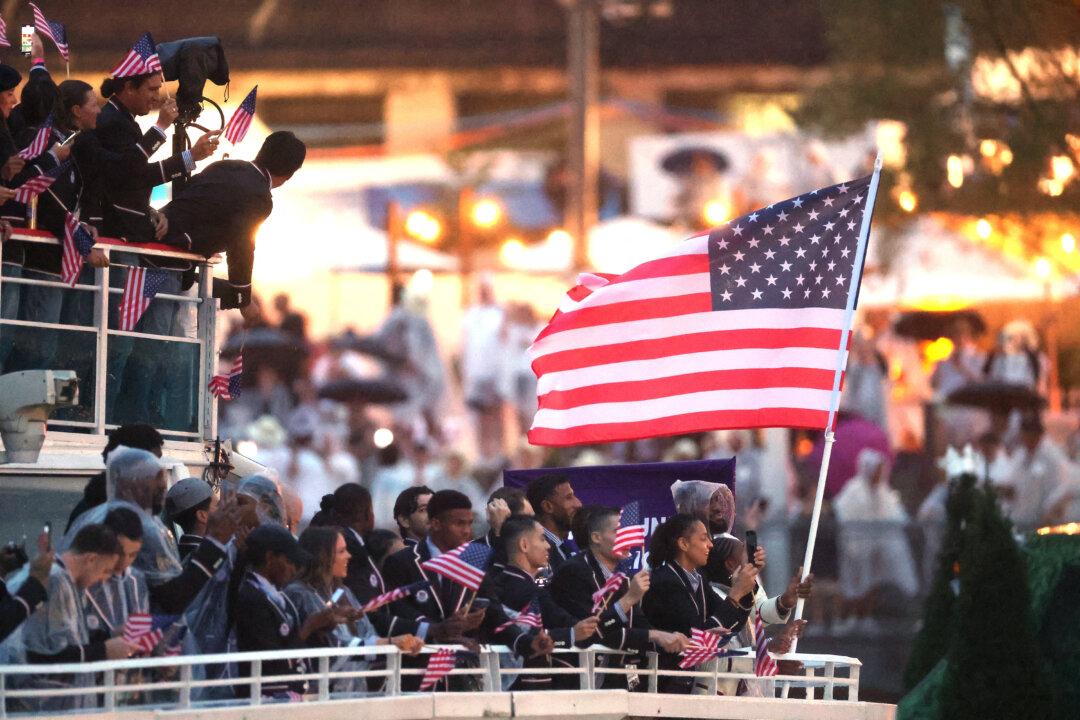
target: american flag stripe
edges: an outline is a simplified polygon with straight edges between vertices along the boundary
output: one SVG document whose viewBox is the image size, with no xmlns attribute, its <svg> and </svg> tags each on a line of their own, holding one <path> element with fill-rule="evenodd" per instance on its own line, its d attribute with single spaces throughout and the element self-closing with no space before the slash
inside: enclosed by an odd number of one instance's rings
<svg viewBox="0 0 1080 720">
<path fill-rule="evenodd" d="M 419 590 L 429 587 L 431 585 L 426 581 L 421 581 L 409 585 L 400 587 L 379 595 L 371 600 L 360 609 L 363 613 L 369 613 L 387 604 L 408 596 Z"/>
<path fill-rule="evenodd" d="M 142 75 L 156 72 L 161 70 L 160 59 L 150 32 L 145 32 L 136 42 L 122 61 L 111 73 L 112 78 L 121 78 Z"/>
<path fill-rule="evenodd" d="M 621 554 L 644 545 L 646 536 L 644 524 L 642 522 L 641 506 L 639 501 L 634 501 L 627 504 L 622 510 L 612 549 L 614 553 Z"/>
<path fill-rule="evenodd" d="M 223 130 L 223 134 L 226 140 L 235 145 L 243 140 L 252 122 L 256 110 L 257 86 L 255 86 L 236 109 Z"/>
<path fill-rule="evenodd" d="M 69 48 L 66 38 L 66 31 L 61 23 L 48 21 L 44 14 L 36 4 L 31 2 L 29 4 L 33 11 L 35 28 L 37 32 L 53 41 L 59 52 L 65 60 L 69 60 Z"/>
<path fill-rule="evenodd" d="M 11 47 L 11 42 L 7 39 L 6 34 L 7 33 L 6 22 L 0 17 L 0 47 Z"/>
<path fill-rule="evenodd" d="M 665 257 L 644 263 L 620 276 L 583 275 L 529 350 L 538 382 L 539 407 L 529 434 L 533 444 L 560 445 L 618 441 L 731 427 L 826 427 L 834 398 L 833 389 L 847 352 L 840 350 L 849 319 L 848 300 L 857 290 L 872 181 L 867 177 L 784 201 L 733 221 L 709 233 L 690 238 Z"/>
<path fill-rule="evenodd" d="M 444 648 L 432 653 L 420 685 L 420 691 L 425 691 L 431 689 L 438 682 L 450 674 L 456 664 L 456 652 L 452 649 Z"/>
<path fill-rule="evenodd" d="M 768 643 L 760 611 L 755 614 L 754 626 L 755 648 L 755 674 L 758 676 L 774 676 L 778 674 L 779 670 L 775 661 L 769 653 L 767 647 Z"/>
<path fill-rule="evenodd" d="M 30 144 L 17 153 L 17 156 L 28 161 L 32 160 L 46 151 L 48 143 L 51 137 L 53 128 L 53 120 L 51 114 L 42 123 Z"/>
<path fill-rule="evenodd" d="M 212 394 L 224 400 L 231 400 L 240 395 L 241 381 L 243 370 L 243 356 L 242 351 L 234 360 L 230 372 L 224 375 L 218 374 L 213 376 L 208 384 L 208 388 Z"/>
<path fill-rule="evenodd" d="M 474 591 L 479 590 L 493 552 L 491 548 L 482 542 L 470 542 L 423 563 L 422 567 L 445 577 Z"/>
<path fill-rule="evenodd" d="M 604 604 L 607 598 L 619 589 L 623 581 L 628 578 L 623 572 L 614 572 L 606 581 L 600 589 L 593 593 L 591 597 L 593 601 L 592 612 L 594 614 L 600 611 Z"/>
<path fill-rule="evenodd" d="M 129 267 L 124 287 L 120 309 L 120 329 L 126 331 L 132 331 L 150 303 L 149 299 L 143 297 L 142 287 L 145 281 L 146 268 L 140 267 Z"/>
<path fill-rule="evenodd" d="M 81 272 L 85 256 L 89 254 L 94 244 L 93 238 L 90 234 L 79 222 L 75 215 L 68 212 L 65 219 L 65 231 L 62 246 L 62 259 L 61 276 L 63 281 L 71 286 L 75 285 Z"/>
</svg>

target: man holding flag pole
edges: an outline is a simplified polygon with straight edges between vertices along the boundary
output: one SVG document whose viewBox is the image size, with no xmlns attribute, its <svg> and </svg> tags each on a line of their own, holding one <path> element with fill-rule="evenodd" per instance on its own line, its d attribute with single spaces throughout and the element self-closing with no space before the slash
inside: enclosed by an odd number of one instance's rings
<svg viewBox="0 0 1080 720">
<path fill-rule="evenodd" d="M 782 427 L 824 429 L 826 442 L 802 570 L 804 581 L 810 573 L 849 342 L 881 167 L 880 156 L 870 176 L 812 191 L 742 216 L 712 231 L 689 238 L 668 255 L 644 263 L 619 276 L 583 274 L 530 349 L 538 384 L 539 408 L 528 436 L 532 444 L 558 446 L 621 441 L 730 428 Z M 794 619 L 801 619 L 805 600 L 798 598 Z"/>
</svg>

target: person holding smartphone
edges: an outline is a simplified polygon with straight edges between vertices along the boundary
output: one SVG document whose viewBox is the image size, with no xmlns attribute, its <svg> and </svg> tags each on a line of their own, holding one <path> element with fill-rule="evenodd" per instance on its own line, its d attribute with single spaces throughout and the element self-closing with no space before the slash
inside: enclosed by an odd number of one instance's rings
<svg viewBox="0 0 1080 720">
<path fill-rule="evenodd" d="M 49 581 L 50 569 L 53 563 L 54 555 L 51 545 L 50 533 L 43 532 L 38 538 L 38 554 L 31 563 L 27 578 L 13 594 L 0 577 L 0 642 L 17 629 L 47 598 L 46 586 Z M 15 554 L 19 549 L 13 545 L 9 545 L 0 551 L 6 558 Z M 46 522 L 46 528 L 51 530 L 51 525 Z M 22 556 L 22 562 L 25 562 L 25 552 Z"/>
<path fill-rule="evenodd" d="M 285 588 L 285 594 L 297 609 L 300 622 L 328 613 L 338 620 L 337 624 L 321 626 L 306 639 L 305 647 L 354 647 L 392 644 L 408 654 L 417 654 L 424 642 L 414 635 L 405 634 L 387 638 L 380 637 L 371 622 L 360 609 L 361 605 L 354 595 L 343 583 L 346 576 L 350 557 L 344 536 L 337 528 L 315 526 L 305 530 L 298 541 L 300 546 L 312 558 L 298 578 Z M 335 659 L 330 671 L 337 672 L 366 670 L 371 662 L 362 655 Z M 365 678 L 342 678 L 333 681 L 331 688 L 334 693 L 357 693 L 366 690 Z"/>
</svg>

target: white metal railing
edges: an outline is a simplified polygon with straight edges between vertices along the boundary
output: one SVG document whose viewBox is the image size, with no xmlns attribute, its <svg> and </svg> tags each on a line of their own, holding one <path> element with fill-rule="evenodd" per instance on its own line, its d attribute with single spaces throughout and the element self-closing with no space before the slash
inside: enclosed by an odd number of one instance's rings
<svg viewBox="0 0 1080 720">
<path fill-rule="evenodd" d="M 423 676 L 424 667 L 404 667 L 402 653 L 392 646 L 377 646 L 144 658 L 76 664 L 12 665 L 0 666 L 0 718 L 57 712 L 57 708 L 42 709 L 48 701 L 77 708 L 82 712 L 110 712 L 150 708 L 182 710 L 226 704 L 252 706 L 276 700 L 262 696 L 267 683 L 307 682 L 304 699 L 324 701 L 403 695 L 402 678 Z M 597 656 L 622 656 L 628 653 L 599 646 L 583 649 L 558 650 L 556 654 L 576 656 L 577 667 L 504 667 L 500 656 L 511 651 L 504 646 L 481 646 L 474 665 L 454 668 L 453 677 L 474 677 L 481 692 L 499 692 L 505 679 L 534 675 L 577 675 L 580 690 L 597 690 L 599 676 L 637 676 L 644 692 L 657 693 L 661 677 L 695 678 L 699 693 L 716 695 L 720 682 L 743 680 L 763 686 L 767 697 L 774 697 L 785 688 L 805 687 L 807 700 L 823 699 L 839 700 L 836 689 L 846 689 L 846 700 L 857 701 L 861 662 L 855 658 L 830 655 L 792 654 L 773 657 L 802 662 L 803 674 L 760 678 L 753 673 L 753 655 L 732 658 L 732 670 L 721 670 L 727 658 L 714 660 L 693 671 L 660 669 L 657 653 L 649 653 L 646 667 L 603 667 Z M 264 675 L 264 662 L 277 660 L 305 660 L 306 672 L 272 676 Z M 383 679 L 382 687 L 375 691 L 334 691 L 335 680 Z M 250 664 L 249 676 L 197 677 L 199 668 L 214 667 L 231 668 L 241 662 Z M 250 697 L 240 699 L 203 699 L 205 689 L 245 687 Z M 340 660 L 369 661 L 384 657 L 385 667 L 334 668 Z M 423 655 L 444 647 L 468 652 L 463 646 L 424 646 Z M 91 683 L 84 686 L 72 679 L 81 677 Z"/>
<path fill-rule="evenodd" d="M 93 292 L 94 296 L 92 324 L 87 326 L 14 319 L 0 319 L 0 330 L 21 327 L 91 334 L 95 337 L 94 359 L 95 391 L 91 422 L 55 418 L 49 421 L 50 429 L 62 430 L 72 428 L 102 436 L 117 425 L 105 416 L 109 388 L 108 375 L 109 345 L 111 338 L 130 337 L 198 347 L 198 376 L 192 391 L 196 408 L 197 425 L 195 429 L 157 428 L 166 436 L 186 440 L 206 440 L 216 436 L 216 415 L 214 398 L 204 391 L 210 378 L 216 370 L 215 318 L 216 304 L 213 299 L 210 266 L 221 260 L 216 256 L 208 261 L 204 256 L 179 251 L 161 244 L 133 244 L 100 236 L 95 246 L 111 258 L 114 253 L 187 260 L 199 266 L 198 292 L 195 296 L 158 293 L 155 298 L 196 306 L 197 310 L 197 336 L 192 338 L 128 332 L 109 327 L 109 298 L 123 293 L 122 287 L 110 287 L 110 270 L 127 268 L 123 264 L 111 263 L 109 268 L 95 268 L 93 284 L 76 284 L 74 288 L 60 281 L 34 278 L 0 276 L 0 288 L 8 283 L 24 286 L 53 287 L 71 292 Z M 38 229 L 17 228 L 10 241 L 58 246 L 59 240 L 49 233 Z"/>
</svg>

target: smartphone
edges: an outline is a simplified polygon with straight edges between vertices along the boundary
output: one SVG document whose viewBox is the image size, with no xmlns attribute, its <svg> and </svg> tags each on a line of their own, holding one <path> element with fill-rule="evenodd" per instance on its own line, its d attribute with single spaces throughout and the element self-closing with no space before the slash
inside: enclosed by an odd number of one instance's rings
<svg viewBox="0 0 1080 720">
<path fill-rule="evenodd" d="M 340 601 L 344 594 L 344 588 L 339 588 L 334 591 L 331 597 L 329 603 L 331 605 L 336 605 Z"/>
<path fill-rule="evenodd" d="M 35 28 L 33 25 L 24 25 L 21 29 L 21 47 L 20 45 L 21 54 L 25 57 L 30 57 L 32 52 L 32 38 Z"/>
<path fill-rule="evenodd" d="M 473 610 L 486 609 L 490 604 L 490 600 L 484 598 L 478 597 L 473 599 L 471 606 Z"/>
<path fill-rule="evenodd" d="M 52 550 L 52 525 L 50 521 L 46 521 L 43 526 L 43 533 L 45 540 L 46 548 Z"/>
<path fill-rule="evenodd" d="M 748 530 L 746 533 L 746 540 L 747 562 L 755 564 L 754 558 L 758 545 L 756 532 L 752 530 Z"/>
</svg>

